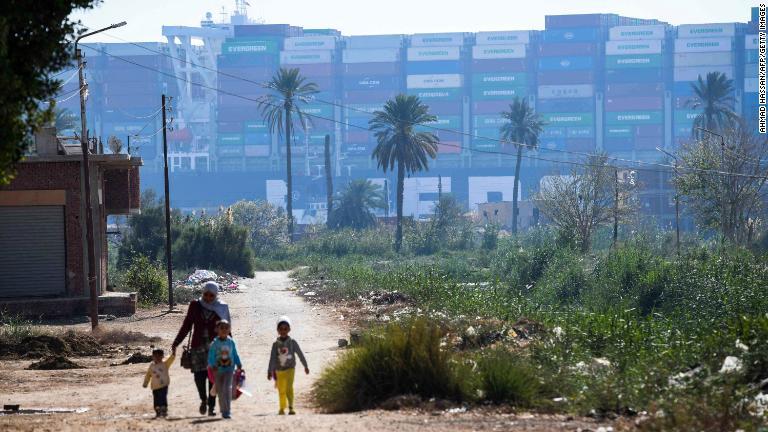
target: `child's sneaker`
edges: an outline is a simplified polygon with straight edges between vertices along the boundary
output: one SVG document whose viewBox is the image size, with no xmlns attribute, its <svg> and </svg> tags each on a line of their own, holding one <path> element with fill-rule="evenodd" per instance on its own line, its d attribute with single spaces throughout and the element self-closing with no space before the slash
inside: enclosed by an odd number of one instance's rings
<svg viewBox="0 0 768 432">
<path fill-rule="evenodd" d="M 210 417 L 214 417 L 216 415 L 215 408 L 213 406 L 209 406 L 208 409 L 208 416 Z"/>
<path fill-rule="evenodd" d="M 279 409 L 278 415 L 285 415 L 285 412 L 282 408 L 280 411 Z"/>
<path fill-rule="evenodd" d="M 164 416 L 164 418 L 168 416 L 168 408 L 166 407 L 162 407 L 161 409 L 161 413 L 160 413 L 163 418 Z"/>
<path fill-rule="evenodd" d="M 222 417 L 225 419 L 231 419 L 231 416 L 229 412 L 224 412 L 226 413 L 222 413 Z"/>
<path fill-rule="evenodd" d="M 155 407 L 155 411 L 156 415 L 155 418 L 160 418 L 162 416 L 162 412 L 160 407 Z"/>
<path fill-rule="evenodd" d="M 296 413 L 293 408 L 290 408 L 289 411 L 289 413 L 287 414 L 291 415 L 295 415 Z"/>
</svg>

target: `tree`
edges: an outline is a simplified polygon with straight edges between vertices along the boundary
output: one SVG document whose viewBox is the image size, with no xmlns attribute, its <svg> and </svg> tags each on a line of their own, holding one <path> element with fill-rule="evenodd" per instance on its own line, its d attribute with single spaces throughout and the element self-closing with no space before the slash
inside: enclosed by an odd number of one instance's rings
<svg viewBox="0 0 768 432">
<path fill-rule="evenodd" d="M 635 213 L 636 203 L 633 193 L 637 186 L 632 178 L 621 178 L 618 182 L 615 169 L 607 164 L 607 155 L 593 155 L 587 159 L 584 166 L 574 169 L 570 176 L 554 176 L 545 178 L 535 199 L 542 213 L 546 215 L 562 234 L 575 240 L 584 253 L 590 249 L 592 236 L 598 227 L 609 224 L 615 220 L 626 221 Z M 619 200 L 615 200 L 618 194 Z"/>
<path fill-rule="evenodd" d="M 300 73 L 298 68 L 287 69 L 282 67 L 266 85 L 273 92 L 259 98 L 258 105 L 271 132 L 277 131 L 279 135 L 284 136 L 286 145 L 286 180 L 287 186 L 286 209 L 288 220 L 288 231 L 289 241 L 293 241 L 292 187 L 291 146 L 292 132 L 294 125 L 294 121 L 298 121 L 303 130 L 306 130 L 307 120 L 312 121 L 301 108 L 300 103 L 306 104 L 314 94 L 318 93 L 318 88 L 315 83 L 309 82 Z"/>
<path fill-rule="evenodd" d="M 71 66 L 72 54 L 70 44 L 79 23 L 69 19 L 73 10 L 90 8 L 99 0 L 51 0 L 36 8 L 27 1 L 19 0 L 4 0 L 0 5 L 0 88 L 0 173 L 0 184 L 8 183 L 14 174 L 13 165 L 18 162 L 30 144 L 34 132 L 53 119 L 54 103 L 49 103 L 59 89 L 60 81 L 56 79 L 55 74 Z"/>
<path fill-rule="evenodd" d="M 382 188 L 366 179 L 356 179 L 349 183 L 336 200 L 335 210 L 330 216 L 330 227 L 336 229 L 346 228 L 359 229 L 363 229 L 371 227 L 376 224 L 376 217 L 372 210 L 375 209 L 382 209 L 385 207 Z"/>
<path fill-rule="evenodd" d="M 437 157 L 438 138 L 430 132 L 418 132 L 415 127 L 436 121 L 436 116 L 429 114 L 429 109 L 417 96 L 400 94 L 386 102 L 382 110 L 374 112 L 373 117 L 369 122 L 369 129 L 374 132 L 377 141 L 377 145 L 372 154 L 372 158 L 376 160 L 378 167 L 384 171 L 394 170 L 397 165 L 397 189 L 396 193 L 397 207 L 397 222 L 395 248 L 398 253 L 402 245 L 402 226 L 404 183 L 405 175 L 428 169 L 428 159 Z"/>
<path fill-rule="evenodd" d="M 432 226 L 432 230 L 437 237 L 440 245 L 445 245 L 451 249 L 466 249 L 470 247 L 472 243 L 472 225 L 471 220 L 464 215 L 465 210 L 456 198 L 451 194 L 442 194 L 436 203 L 434 212 L 435 216 L 431 222 Z"/>
<path fill-rule="evenodd" d="M 249 233 L 250 245 L 258 256 L 268 255 L 277 248 L 283 247 L 287 240 L 287 218 L 283 209 L 265 201 L 248 201 L 242 200 L 231 206 L 234 223 L 246 227 Z"/>
<path fill-rule="evenodd" d="M 744 244 L 750 242 L 754 222 L 762 213 L 765 196 L 764 187 L 768 173 L 768 143 L 765 138 L 756 136 L 752 130 L 740 123 L 732 123 L 731 127 L 723 131 L 723 147 L 717 136 L 691 142 L 682 146 L 679 155 L 681 162 L 680 175 L 676 176 L 675 181 L 683 201 L 701 226 L 721 231 L 724 237 L 737 244 Z M 722 175 L 723 171 L 734 175 Z"/>
<path fill-rule="evenodd" d="M 165 232 L 164 205 L 153 190 L 147 189 L 142 193 L 141 202 L 141 213 L 130 216 L 128 220 L 128 227 L 118 250 L 118 267 L 126 268 L 135 256 L 142 255 L 154 262 L 165 258 Z M 179 223 L 172 223 L 172 238 L 177 238 Z M 178 221 L 182 219 L 178 210 L 172 210 L 172 217 Z"/>
<path fill-rule="evenodd" d="M 110 150 L 113 154 L 118 154 L 122 151 L 122 147 L 123 145 L 122 140 L 113 135 L 108 138 L 108 146 Z"/>
<path fill-rule="evenodd" d="M 501 112 L 501 117 L 508 121 L 501 128 L 501 135 L 503 140 L 514 144 L 517 150 L 515 170 L 515 174 L 513 194 L 513 212 L 512 233 L 516 235 L 518 226 L 518 193 L 520 181 L 520 176 L 522 152 L 524 148 L 534 149 L 538 147 L 539 141 L 539 137 L 545 124 L 539 115 L 535 113 L 534 108 L 528 104 L 527 99 L 523 98 L 515 97 L 508 111 Z"/>
<path fill-rule="evenodd" d="M 701 136 L 701 132 L 696 127 L 712 130 L 721 130 L 735 121 L 737 117 L 732 108 L 735 103 L 733 92 L 734 88 L 732 79 L 728 79 L 725 74 L 718 72 L 709 72 L 704 80 L 700 75 L 697 82 L 691 84 L 694 95 L 686 104 L 690 108 L 701 110 L 694 121 L 693 136 L 697 137 Z"/>
</svg>

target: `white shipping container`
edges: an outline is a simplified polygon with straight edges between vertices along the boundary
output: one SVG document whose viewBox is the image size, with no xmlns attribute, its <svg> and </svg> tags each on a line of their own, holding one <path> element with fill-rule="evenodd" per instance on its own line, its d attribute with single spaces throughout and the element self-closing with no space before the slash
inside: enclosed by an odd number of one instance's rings
<svg viewBox="0 0 768 432">
<path fill-rule="evenodd" d="M 434 207 L 437 202 L 437 196 L 441 185 L 443 193 L 451 193 L 451 178 L 444 175 L 441 179 L 437 177 L 414 177 L 406 178 L 404 182 L 403 207 L 403 215 L 417 217 L 430 215 L 434 213 Z M 423 195 L 429 195 L 432 199 L 427 198 Z"/>
<path fill-rule="evenodd" d="M 343 63 L 358 63 L 381 62 L 399 62 L 401 52 L 400 48 L 379 48 L 377 49 L 345 49 L 342 53 Z"/>
<path fill-rule="evenodd" d="M 700 76 L 704 79 L 709 72 L 719 72 L 724 74 L 729 79 L 734 79 L 734 68 L 731 66 L 699 66 L 697 67 L 680 67 L 682 68 L 675 67 L 673 70 L 673 78 L 675 82 L 696 81 Z"/>
<path fill-rule="evenodd" d="M 419 75 L 408 75 L 406 78 L 407 88 L 419 89 L 442 88 L 457 88 L 462 86 L 462 74 L 421 74 Z"/>
<path fill-rule="evenodd" d="M 749 50 L 752 49 L 759 49 L 759 46 L 758 35 L 745 35 L 745 49 Z"/>
<path fill-rule="evenodd" d="M 614 40 L 618 41 L 623 40 L 656 40 L 665 38 L 665 34 L 666 26 L 662 25 L 646 25 L 642 26 L 617 26 L 609 29 L 609 40 Z"/>
<path fill-rule="evenodd" d="M 117 56 L 140 56 L 157 55 L 150 51 L 162 51 L 164 48 L 164 44 L 160 42 L 140 42 L 135 44 L 131 43 L 120 43 L 94 44 L 86 44 L 84 45 L 99 49 L 99 51 L 103 50 L 112 55 Z M 96 53 L 91 54 L 96 56 Z"/>
<path fill-rule="evenodd" d="M 754 77 L 756 78 L 745 78 L 744 81 L 744 92 L 747 93 L 757 93 L 759 84 L 758 83 L 758 78 Z"/>
<path fill-rule="evenodd" d="M 706 66 L 731 65 L 735 63 L 733 52 L 689 53 L 674 53 L 674 67 L 681 67 Z"/>
<path fill-rule="evenodd" d="M 269 203 L 282 208 L 285 208 L 286 204 L 286 200 L 287 190 L 286 182 L 282 180 L 266 180 L 266 190 L 267 200 Z"/>
<path fill-rule="evenodd" d="M 594 94 L 594 86 L 590 84 L 579 84 L 577 85 L 542 85 L 538 87 L 538 97 L 541 99 L 568 98 L 581 98 L 592 97 Z"/>
<path fill-rule="evenodd" d="M 675 53 L 684 52 L 707 52 L 730 51 L 732 50 L 733 43 L 733 38 L 703 38 L 699 39 L 675 39 Z"/>
<path fill-rule="evenodd" d="M 517 44 L 528 44 L 530 41 L 530 31 L 492 31 L 490 32 L 480 32 L 476 33 L 476 45 L 494 45 Z"/>
<path fill-rule="evenodd" d="M 403 35 L 362 35 L 360 36 L 350 36 L 346 38 L 346 47 L 352 49 L 364 49 L 387 48 L 398 48 L 402 47 L 404 38 Z"/>
<path fill-rule="evenodd" d="M 415 34 L 411 36 L 411 41 L 410 45 L 414 47 L 435 46 L 462 46 L 464 43 L 464 33 L 431 33 L 429 34 Z"/>
<path fill-rule="evenodd" d="M 735 36 L 736 27 L 735 23 L 715 23 L 711 24 L 696 24 L 678 25 L 678 38 L 697 38 L 720 37 L 731 37 Z"/>
<path fill-rule="evenodd" d="M 605 47 L 606 51 L 606 55 L 616 55 L 639 54 L 657 54 L 662 52 L 662 40 L 640 40 L 636 41 L 607 41 Z"/>
<path fill-rule="evenodd" d="M 285 51 L 298 50 L 331 50 L 336 48 L 336 37 L 332 36 L 309 36 L 305 37 L 290 37 L 285 39 Z"/>
<path fill-rule="evenodd" d="M 526 44 L 514 44 L 512 45 L 477 45 L 472 47 L 472 55 L 473 59 L 501 59 L 524 58 L 526 57 Z"/>
<path fill-rule="evenodd" d="M 479 204 L 488 202 L 488 193 L 500 193 L 502 196 L 502 201 L 512 201 L 514 186 L 514 176 L 484 176 L 480 177 L 468 177 L 469 195 L 469 201 L 470 209 L 477 210 Z M 518 201 L 521 201 L 520 186 L 518 184 Z"/>
<path fill-rule="evenodd" d="M 331 63 L 333 60 L 333 51 L 308 50 L 310 51 L 280 51 L 280 64 L 314 64 Z"/>
<path fill-rule="evenodd" d="M 455 60 L 460 60 L 460 47 L 454 46 L 445 46 L 441 47 L 429 47 L 407 48 L 407 61 L 422 61 Z"/>
</svg>

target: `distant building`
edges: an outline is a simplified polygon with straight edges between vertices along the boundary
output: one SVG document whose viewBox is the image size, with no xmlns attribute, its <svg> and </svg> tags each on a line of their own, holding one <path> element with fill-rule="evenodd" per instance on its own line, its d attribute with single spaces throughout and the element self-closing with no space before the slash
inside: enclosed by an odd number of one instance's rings
<svg viewBox="0 0 768 432">
<path fill-rule="evenodd" d="M 39 133 L 35 138 L 36 153 L 16 165 L 17 175 L 7 186 L 0 186 L 0 310 L 34 316 L 52 316 L 88 313 L 89 291 L 87 280 L 87 252 L 85 238 L 85 212 L 81 179 L 82 157 L 79 144 L 68 145 L 56 136 L 53 127 Z M 96 262 L 96 284 L 100 295 L 106 294 L 108 257 L 107 234 L 107 216 L 129 214 L 140 211 L 140 180 L 139 169 L 142 159 L 125 154 L 92 154 L 90 158 L 93 225 Z M 135 297 L 114 295 L 100 297 L 100 311 L 112 313 L 131 313 L 135 308 Z"/>
</svg>

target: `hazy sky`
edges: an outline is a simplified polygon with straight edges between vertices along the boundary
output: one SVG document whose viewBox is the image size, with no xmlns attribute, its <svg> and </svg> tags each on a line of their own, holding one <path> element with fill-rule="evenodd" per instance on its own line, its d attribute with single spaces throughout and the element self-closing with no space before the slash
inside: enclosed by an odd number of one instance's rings
<svg viewBox="0 0 768 432">
<path fill-rule="evenodd" d="M 557 0 L 522 1 L 518 0 L 391 0 L 380 1 L 360 0 L 249 0 L 248 14 L 252 18 L 260 18 L 269 23 L 287 23 L 308 28 L 337 28 L 345 35 L 466 31 L 544 29 L 544 15 L 580 13 L 611 13 L 640 18 L 655 18 L 674 24 L 714 22 L 748 22 L 750 17 L 750 8 L 758 3 L 741 0 Z M 128 21 L 128 26 L 112 31 L 117 36 L 134 41 L 162 41 L 162 25 L 198 26 L 207 11 L 214 14 L 214 20 L 220 21 L 223 6 L 228 12 L 234 9 L 235 0 L 105 0 L 96 8 L 86 12 L 77 12 L 74 17 L 81 20 L 88 28 L 98 28 L 123 20 Z M 89 41 L 116 42 L 107 36 L 92 36 Z"/>
</svg>

